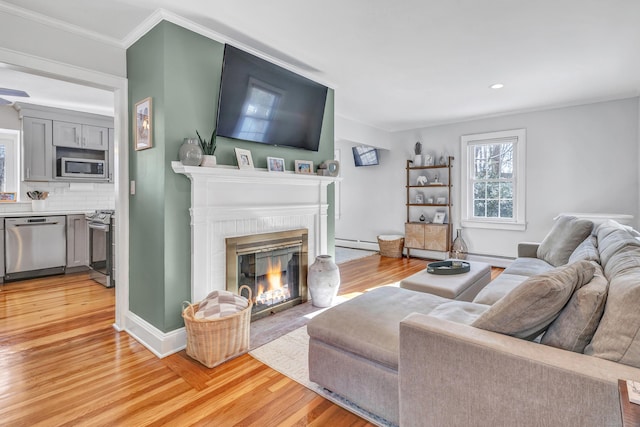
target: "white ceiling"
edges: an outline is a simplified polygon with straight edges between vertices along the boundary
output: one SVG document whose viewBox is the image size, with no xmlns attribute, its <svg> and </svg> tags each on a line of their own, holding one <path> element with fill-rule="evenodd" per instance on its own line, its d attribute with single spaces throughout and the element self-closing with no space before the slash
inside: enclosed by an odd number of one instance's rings
<svg viewBox="0 0 640 427">
<path fill-rule="evenodd" d="M 306 74 L 336 87 L 336 114 L 386 130 L 400 130 L 506 113 L 635 96 L 640 93 L 640 0 L 399 0 L 334 0 L 312 1 L 288 0 L 97 0 L 3 0 L 8 3 L 101 35 L 125 47 L 139 25 L 160 7 L 296 67 Z M 488 89 L 496 81 L 506 86 L 499 90 Z"/>
</svg>

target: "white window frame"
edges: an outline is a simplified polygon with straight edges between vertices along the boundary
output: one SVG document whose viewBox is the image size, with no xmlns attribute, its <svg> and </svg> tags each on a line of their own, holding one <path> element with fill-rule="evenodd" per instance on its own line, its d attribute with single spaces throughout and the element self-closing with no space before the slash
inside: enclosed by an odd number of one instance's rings
<svg viewBox="0 0 640 427">
<path fill-rule="evenodd" d="M 521 129 L 511 130 L 469 135 L 462 135 L 461 140 L 461 223 L 462 227 L 491 229 L 514 230 L 526 230 L 525 206 L 526 194 L 526 187 L 525 183 L 526 171 L 526 129 Z M 473 162 L 474 158 L 473 151 L 474 146 L 481 144 L 503 143 L 510 142 L 514 144 L 514 176 L 513 203 L 514 215 L 512 219 L 494 218 L 474 218 L 473 213 L 473 183 L 472 179 L 474 168 Z"/>
<path fill-rule="evenodd" d="M 20 151 L 19 147 L 20 137 L 20 133 L 18 130 L 4 129 L 0 129 L 0 136 L 5 139 L 12 141 L 5 146 L 5 169 L 6 189 L 1 191 L 16 192 L 18 200 L 20 196 L 20 181 L 19 177 Z"/>
</svg>

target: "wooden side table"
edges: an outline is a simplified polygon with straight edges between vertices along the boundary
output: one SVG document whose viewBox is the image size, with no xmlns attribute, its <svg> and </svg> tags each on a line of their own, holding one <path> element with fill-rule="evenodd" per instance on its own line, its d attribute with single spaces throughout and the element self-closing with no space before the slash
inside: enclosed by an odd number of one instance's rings
<svg viewBox="0 0 640 427">
<path fill-rule="evenodd" d="M 620 404 L 621 409 L 623 426 L 626 427 L 640 427 L 640 405 L 635 404 L 630 402 L 628 396 L 627 386 L 625 380 L 619 379 L 618 384 Z"/>
</svg>

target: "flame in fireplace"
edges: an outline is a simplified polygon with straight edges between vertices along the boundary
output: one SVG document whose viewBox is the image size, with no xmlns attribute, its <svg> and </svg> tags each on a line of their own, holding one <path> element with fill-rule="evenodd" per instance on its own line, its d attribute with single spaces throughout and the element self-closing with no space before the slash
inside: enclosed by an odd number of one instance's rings
<svg viewBox="0 0 640 427">
<path fill-rule="evenodd" d="M 256 303 L 271 305 L 285 300 L 290 298 L 290 293 L 287 285 L 282 285 L 282 265 L 279 259 L 274 262 L 269 258 L 266 276 L 266 285 L 263 281 L 257 284 L 257 288 Z"/>
</svg>

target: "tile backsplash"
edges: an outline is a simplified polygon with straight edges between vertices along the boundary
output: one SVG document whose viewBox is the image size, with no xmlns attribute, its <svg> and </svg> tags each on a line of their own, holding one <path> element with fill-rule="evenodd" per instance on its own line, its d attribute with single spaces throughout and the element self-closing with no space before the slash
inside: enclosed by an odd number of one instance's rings
<svg viewBox="0 0 640 427">
<path fill-rule="evenodd" d="M 115 188 L 113 183 L 68 183 L 46 182 L 21 182 L 21 192 L 18 203 L 0 203 L 0 213 L 23 212 L 28 212 L 32 210 L 30 198 L 26 195 L 27 191 L 46 191 L 50 193 L 46 201 L 46 211 L 90 211 L 98 209 L 114 209 L 115 205 Z"/>
</svg>

